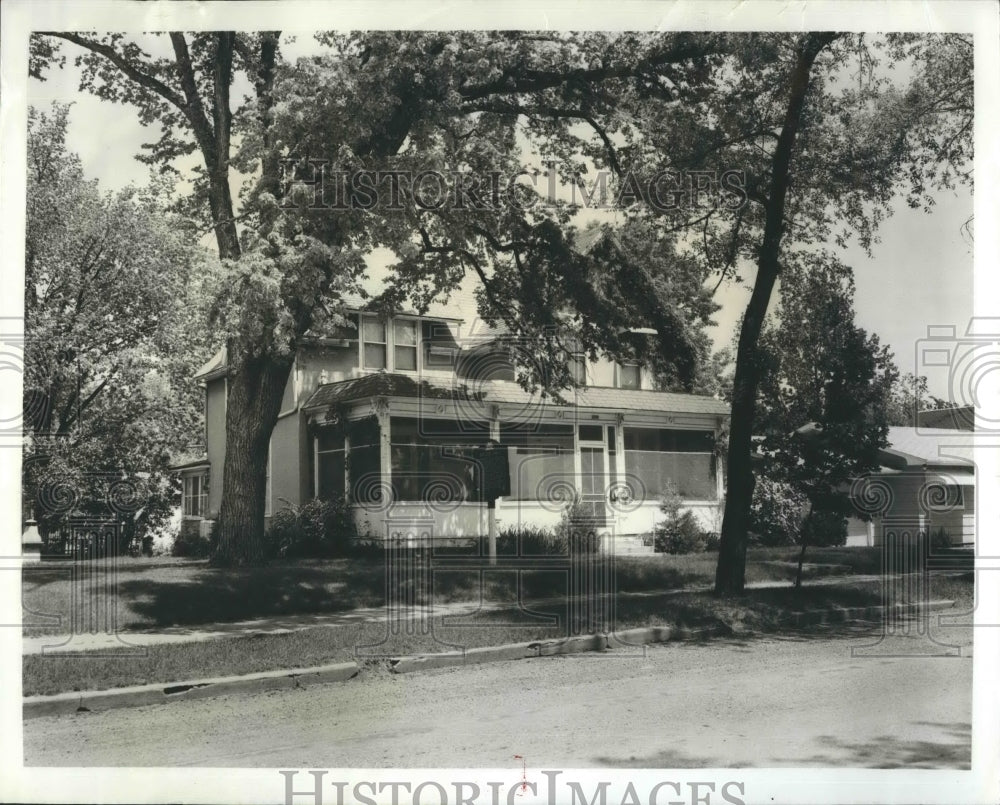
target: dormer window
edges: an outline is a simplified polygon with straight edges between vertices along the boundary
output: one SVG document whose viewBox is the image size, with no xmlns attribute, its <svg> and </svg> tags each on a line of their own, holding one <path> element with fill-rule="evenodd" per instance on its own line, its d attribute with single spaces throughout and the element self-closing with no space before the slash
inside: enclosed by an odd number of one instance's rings
<svg viewBox="0 0 1000 805">
<path fill-rule="evenodd" d="M 413 320 L 398 319 L 393 321 L 394 341 L 394 370 L 399 371 L 417 371 L 417 359 L 418 339 L 417 322 Z"/>
<path fill-rule="evenodd" d="M 362 316 L 362 337 L 363 343 L 362 347 L 363 365 L 365 369 L 387 369 L 387 350 L 386 325 L 375 316 Z"/>
<path fill-rule="evenodd" d="M 618 387 L 622 389 L 640 389 L 640 368 L 638 364 L 634 363 L 622 363 L 618 365 Z"/>
</svg>

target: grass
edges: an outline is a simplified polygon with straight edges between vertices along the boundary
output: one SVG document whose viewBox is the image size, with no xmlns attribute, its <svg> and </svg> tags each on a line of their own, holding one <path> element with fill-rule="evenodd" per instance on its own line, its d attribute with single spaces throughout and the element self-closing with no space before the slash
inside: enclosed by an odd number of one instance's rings
<svg viewBox="0 0 1000 805">
<path fill-rule="evenodd" d="M 172 626 L 194 626 L 287 615 L 344 612 L 361 607 L 384 606 L 387 588 L 385 567 L 380 558 L 276 562 L 265 567 L 222 570 L 197 560 L 121 559 L 113 572 L 104 570 L 100 563 L 44 564 L 23 569 L 22 596 L 27 635 L 67 633 L 74 601 L 113 601 L 118 631 L 149 630 Z M 690 589 L 713 584 L 717 553 L 682 555 L 620 556 L 615 558 L 615 582 L 620 593 Z M 467 568 L 438 569 L 435 558 L 432 599 L 437 602 L 492 600 L 517 601 L 519 574 L 508 568 L 483 573 Z M 832 573 L 878 573 L 880 558 L 878 549 L 816 549 L 807 554 L 806 579 Z M 795 549 L 751 549 L 747 564 L 747 582 L 784 581 L 794 578 Z M 521 573 L 522 594 L 539 597 L 565 594 L 567 579 L 566 568 L 539 570 Z M 405 581 L 395 592 L 407 594 Z"/>
<path fill-rule="evenodd" d="M 364 654 L 373 658 L 428 653 L 561 637 L 590 629 L 575 629 L 564 606 L 542 606 L 540 614 L 508 609 L 435 621 L 430 632 L 411 631 L 390 635 L 385 623 L 357 623 L 309 628 L 290 633 L 229 638 L 207 642 L 152 646 L 135 657 L 111 657 L 85 652 L 71 658 L 31 655 L 23 657 L 24 695 L 33 695 L 75 690 L 93 690 L 156 682 L 167 683 L 214 676 L 243 674 L 269 670 L 306 667 L 356 659 L 356 647 L 369 646 Z M 717 598 L 706 592 L 683 591 L 670 594 L 617 597 L 612 627 L 615 631 L 637 626 L 670 625 L 697 628 L 720 623 L 741 634 L 792 631 L 803 639 L 827 636 L 828 631 L 789 629 L 786 619 L 789 613 L 838 606 L 881 605 L 882 584 L 870 581 L 808 587 L 796 591 L 788 587 L 750 590 L 740 597 Z M 955 613 L 972 610 L 973 582 L 971 573 L 961 577 L 936 575 L 931 578 L 930 597 L 955 599 Z"/>
</svg>

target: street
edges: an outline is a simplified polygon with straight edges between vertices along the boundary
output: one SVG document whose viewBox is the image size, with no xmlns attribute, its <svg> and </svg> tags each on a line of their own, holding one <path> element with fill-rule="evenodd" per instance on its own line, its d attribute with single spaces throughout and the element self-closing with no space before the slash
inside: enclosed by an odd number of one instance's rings
<svg viewBox="0 0 1000 805">
<path fill-rule="evenodd" d="M 886 655 L 915 653 L 916 639 L 893 638 L 868 656 L 852 656 L 851 648 L 873 643 L 873 632 L 738 638 L 650 647 L 645 658 L 640 653 L 552 657 L 403 675 L 368 668 L 350 682 L 254 695 L 237 695 L 147 707 L 34 719 L 24 722 L 25 765 L 82 766 L 337 767 L 498 767 L 518 753 L 533 767 L 643 767 L 647 768 L 789 766 L 969 768 L 972 666 L 969 628 L 947 629 L 949 641 L 963 646 L 960 657 Z"/>
</svg>

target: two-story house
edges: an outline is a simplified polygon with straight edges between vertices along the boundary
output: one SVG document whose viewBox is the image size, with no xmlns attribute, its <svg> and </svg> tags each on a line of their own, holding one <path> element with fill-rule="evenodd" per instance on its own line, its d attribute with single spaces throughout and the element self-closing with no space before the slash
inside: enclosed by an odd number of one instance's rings
<svg viewBox="0 0 1000 805">
<path fill-rule="evenodd" d="M 708 531 L 716 530 L 724 480 L 714 445 L 729 412 L 725 403 L 708 397 L 653 391 L 651 375 L 640 366 L 572 354 L 565 355 L 579 386 L 563 393 L 561 402 L 525 391 L 517 382 L 508 351 L 497 349 L 497 332 L 462 314 L 476 309 L 471 292 L 457 292 L 422 315 L 403 311 L 386 321 L 366 311 L 360 302 L 352 308 L 353 325 L 331 337 L 310 339 L 299 349 L 270 444 L 266 514 L 315 498 L 345 497 L 352 504 L 361 533 L 377 539 L 400 539 L 410 542 L 464 539 L 485 533 L 486 511 L 479 465 L 469 458 L 474 448 L 492 441 L 507 450 L 510 494 L 496 501 L 497 526 L 555 525 L 567 501 L 578 495 L 603 534 L 617 539 L 647 533 L 660 516 L 658 505 L 663 486 L 671 480 Z M 177 468 L 184 482 L 184 528 L 206 531 L 219 511 L 225 450 L 226 356 L 222 350 L 195 375 L 205 386 L 206 456 Z"/>
</svg>

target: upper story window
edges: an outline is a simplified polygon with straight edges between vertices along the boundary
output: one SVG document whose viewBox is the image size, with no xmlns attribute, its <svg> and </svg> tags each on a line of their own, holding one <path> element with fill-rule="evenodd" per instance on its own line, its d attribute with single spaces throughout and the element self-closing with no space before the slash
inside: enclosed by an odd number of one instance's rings
<svg viewBox="0 0 1000 805">
<path fill-rule="evenodd" d="M 363 367 L 367 369 L 387 369 L 387 334 L 385 324 L 374 316 L 362 316 L 362 351 Z"/>
<path fill-rule="evenodd" d="M 393 321 L 394 347 L 394 369 L 398 371 L 417 371 L 418 332 L 417 328 L 418 324 L 415 320 L 408 320 L 398 319 Z"/>
<path fill-rule="evenodd" d="M 361 334 L 362 368 L 372 370 L 407 371 L 416 372 L 418 367 L 419 322 L 411 319 L 393 319 L 390 326 L 373 315 L 363 315 L 362 319 Z"/>
<path fill-rule="evenodd" d="M 586 385 L 587 380 L 586 367 L 586 356 L 582 353 L 574 353 L 570 355 L 568 366 L 570 376 L 576 384 L 581 386 Z"/>
<path fill-rule="evenodd" d="M 618 387 L 622 389 L 640 389 L 640 369 L 638 364 L 634 363 L 623 363 L 618 365 Z"/>
</svg>

